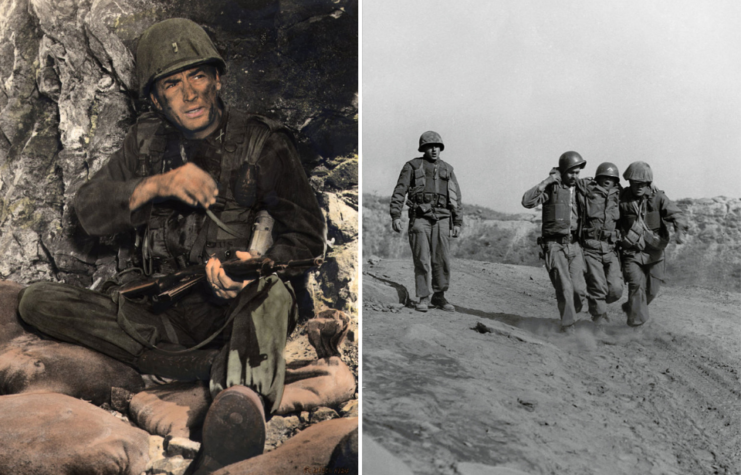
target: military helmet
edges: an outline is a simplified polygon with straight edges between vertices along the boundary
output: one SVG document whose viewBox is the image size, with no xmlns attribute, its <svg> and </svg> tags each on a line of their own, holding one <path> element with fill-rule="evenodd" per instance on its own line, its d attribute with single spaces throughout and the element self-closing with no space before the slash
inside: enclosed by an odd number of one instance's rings
<svg viewBox="0 0 741 475">
<path fill-rule="evenodd" d="M 444 150 L 444 145 L 441 136 L 437 133 L 433 131 L 427 131 L 420 136 L 419 142 L 419 146 L 418 151 L 422 152 L 425 145 L 436 144 L 440 146 L 441 151 Z"/>
<path fill-rule="evenodd" d="M 586 161 L 583 159 L 579 153 L 573 151 L 569 151 L 562 154 L 559 159 L 559 167 L 558 167 L 561 172 L 565 172 L 573 168 L 578 167 L 582 168 L 586 165 Z"/>
<path fill-rule="evenodd" d="M 647 163 L 641 161 L 637 161 L 630 164 L 623 174 L 623 176 L 626 180 L 630 180 L 640 182 L 653 182 L 653 176 L 652 171 L 650 167 Z"/>
<path fill-rule="evenodd" d="M 619 182 L 620 177 L 618 167 L 614 164 L 610 162 L 604 162 L 598 166 L 596 172 L 595 177 L 604 176 L 613 177 L 618 179 Z"/>
<path fill-rule="evenodd" d="M 141 36 L 138 43 L 136 55 L 137 65 L 137 76 L 139 83 L 139 91 L 142 98 L 148 96 L 150 87 L 156 80 L 179 70 L 207 63 L 214 64 L 219 70 L 220 74 L 224 74 L 226 65 L 206 32 L 197 24 L 190 20 L 182 18 L 172 18 L 155 24 L 148 28 Z"/>
</svg>

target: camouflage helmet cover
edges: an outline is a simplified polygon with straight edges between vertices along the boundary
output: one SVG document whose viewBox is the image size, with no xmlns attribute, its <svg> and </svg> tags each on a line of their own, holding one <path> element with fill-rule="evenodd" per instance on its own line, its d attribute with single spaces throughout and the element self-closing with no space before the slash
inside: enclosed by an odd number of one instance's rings
<svg viewBox="0 0 741 475">
<path fill-rule="evenodd" d="M 584 168 L 586 162 L 579 153 L 573 151 L 569 151 L 562 154 L 559 159 L 559 165 L 558 167 L 561 172 L 565 172 L 575 167 Z"/>
<path fill-rule="evenodd" d="M 620 177 L 618 167 L 614 164 L 610 162 L 604 162 L 598 166 L 596 172 L 595 177 L 604 176 L 613 177 L 619 179 Z"/>
<path fill-rule="evenodd" d="M 650 167 L 647 163 L 641 161 L 637 161 L 630 164 L 623 174 L 623 176 L 626 180 L 630 180 L 640 182 L 653 182 L 653 176 L 652 171 Z"/>
<path fill-rule="evenodd" d="M 209 63 L 214 64 L 224 75 L 226 65 L 206 32 L 197 24 L 190 20 L 182 18 L 172 18 L 155 24 L 148 28 L 141 36 L 139 40 L 136 53 L 137 69 L 137 78 L 139 82 L 139 92 L 141 97 L 146 97 L 153 82 L 176 71 L 195 66 Z"/>
<path fill-rule="evenodd" d="M 418 151 L 423 152 L 423 147 L 427 145 L 434 144 L 440 145 L 441 151 L 444 150 L 444 145 L 441 136 L 437 133 L 433 131 L 427 131 L 420 136 L 419 142 L 419 146 Z"/>
</svg>

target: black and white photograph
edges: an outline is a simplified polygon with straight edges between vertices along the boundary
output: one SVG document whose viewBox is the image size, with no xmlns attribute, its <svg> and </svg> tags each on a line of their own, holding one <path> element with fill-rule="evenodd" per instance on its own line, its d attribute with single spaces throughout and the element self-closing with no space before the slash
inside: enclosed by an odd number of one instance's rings
<svg viewBox="0 0 741 475">
<path fill-rule="evenodd" d="M 736 2 L 647 1 L 597 2 L 583 0 L 459 2 L 378 0 L 363 2 L 362 31 L 362 466 L 364 474 L 524 475 L 545 474 L 733 474 L 741 472 L 741 343 L 741 30 L 741 6 Z"/>
</svg>

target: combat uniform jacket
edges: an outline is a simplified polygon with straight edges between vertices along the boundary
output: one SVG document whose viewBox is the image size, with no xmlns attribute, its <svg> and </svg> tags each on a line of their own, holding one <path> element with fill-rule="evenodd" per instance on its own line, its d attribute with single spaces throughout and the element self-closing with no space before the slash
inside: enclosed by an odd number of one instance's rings
<svg viewBox="0 0 741 475">
<path fill-rule="evenodd" d="M 252 223 L 257 210 L 267 210 L 275 221 L 272 246 L 264 255 L 277 262 L 321 256 L 324 249 L 324 220 L 300 162 L 292 137 L 285 129 L 260 116 L 251 116 L 225 107 L 219 129 L 203 140 L 187 140 L 162 116 L 145 113 L 130 130 L 121 149 L 76 193 L 75 206 L 80 223 L 88 234 L 99 236 L 137 230 L 141 249 L 149 245 L 149 252 L 168 256 L 155 255 L 166 270 L 205 261 L 212 254 L 228 259 L 230 251 L 247 249 Z M 175 199 L 150 202 L 133 211 L 129 211 L 129 200 L 134 190 L 147 175 L 163 173 L 180 166 L 191 161 L 210 174 L 219 186 L 218 203 L 210 209 L 228 226 L 229 232 L 209 222 L 203 209 L 188 206 Z M 259 136 L 262 147 L 252 163 L 246 163 L 243 152 L 255 143 Z M 125 267 L 133 264 L 120 257 L 119 265 Z"/>
<path fill-rule="evenodd" d="M 599 185 L 596 180 L 590 180 L 586 187 L 586 192 L 584 212 L 582 220 L 583 224 L 581 234 L 582 244 L 585 249 L 597 250 L 603 252 L 608 252 L 614 248 L 619 239 L 617 228 L 618 221 L 620 217 L 619 199 L 622 189 L 619 184 L 608 190 Z"/>
<path fill-rule="evenodd" d="M 410 219 L 421 217 L 435 220 L 451 217 L 453 226 L 462 226 L 463 222 L 461 192 L 452 166 L 441 159 L 431 161 L 424 157 L 418 157 L 407 162 L 403 167 L 393 193 L 390 204 L 390 214 L 393 219 L 400 219 L 406 195 Z"/>
<path fill-rule="evenodd" d="M 634 196 L 630 188 L 625 188 L 620 195 L 620 223 L 619 227 L 623 236 L 627 236 L 631 228 L 641 230 L 644 235 L 636 245 L 630 246 L 623 240 L 623 254 L 641 264 L 649 264 L 663 260 L 664 256 L 664 250 L 670 239 L 667 222 L 672 223 L 675 231 L 685 231 L 688 225 L 683 214 L 676 204 L 666 197 L 663 191 L 657 190 L 641 197 Z M 645 234 L 649 232 L 653 233 L 654 239 L 659 244 L 652 246 L 646 244 Z M 641 220 L 646 226 L 641 226 Z"/>
<path fill-rule="evenodd" d="M 580 217 L 585 209 L 585 199 L 587 179 L 578 179 L 572 190 L 565 184 L 559 182 L 550 184 L 541 192 L 538 185 L 525 192 L 522 199 L 522 205 L 526 208 L 531 209 L 543 204 L 542 213 L 542 236 L 547 239 L 557 239 L 572 236 L 577 237 L 580 232 L 582 225 Z M 575 193 L 576 210 L 574 210 L 571 203 L 573 193 Z"/>
</svg>

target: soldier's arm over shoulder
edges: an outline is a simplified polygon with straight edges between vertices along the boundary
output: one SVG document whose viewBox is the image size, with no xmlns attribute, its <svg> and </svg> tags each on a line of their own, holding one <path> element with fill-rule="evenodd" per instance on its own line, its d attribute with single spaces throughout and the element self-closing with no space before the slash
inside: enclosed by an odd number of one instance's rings
<svg viewBox="0 0 741 475">
<path fill-rule="evenodd" d="M 136 126 L 134 125 L 126 135 L 122 148 L 113 154 L 104 166 L 79 188 L 75 195 L 74 206 L 78 218 L 83 228 L 88 234 L 97 236 L 108 235 L 128 230 L 145 223 L 150 209 L 148 205 L 141 207 L 134 211 L 129 210 L 129 200 L 134 190 L 143 179 L 136 174 L 138 155 L 138 147 L 136 141 Z"/>
<path fill-rule="evenodd" d="M 549 199 L 548 186 L 544 184 L 546 182 L 542 182 L 525 192 L 522 198 L 521 204 L 526 208 L 531 209 L 545 202 Z"/>
<path fill-rule="evenodd" d="M 275 221 L 273 230 L 274 242 L 272 247 L 266 252 L 266 256 L 277 262 L 285 262 L 289 260 L 304 259 L 321 256 L 324 250 L 324 219 L 313 191 L 302 166 L 293 138 L 287 130 L 284 129 L 273 133 L 267 138 L 257 163 L 257 183 L 258 189 L 257 198 L 261 208 L 267 211 Z"/>
<path fill-rule="evenodd" d="M 411 179 L 413 172 L 411 162 L 407 162 L 403 167 L 401 171 L 392 195 L 390 202 L 390 214 L 393 219 L 400 219 L 406 195 L 411 184 Z"/>
</svg>

